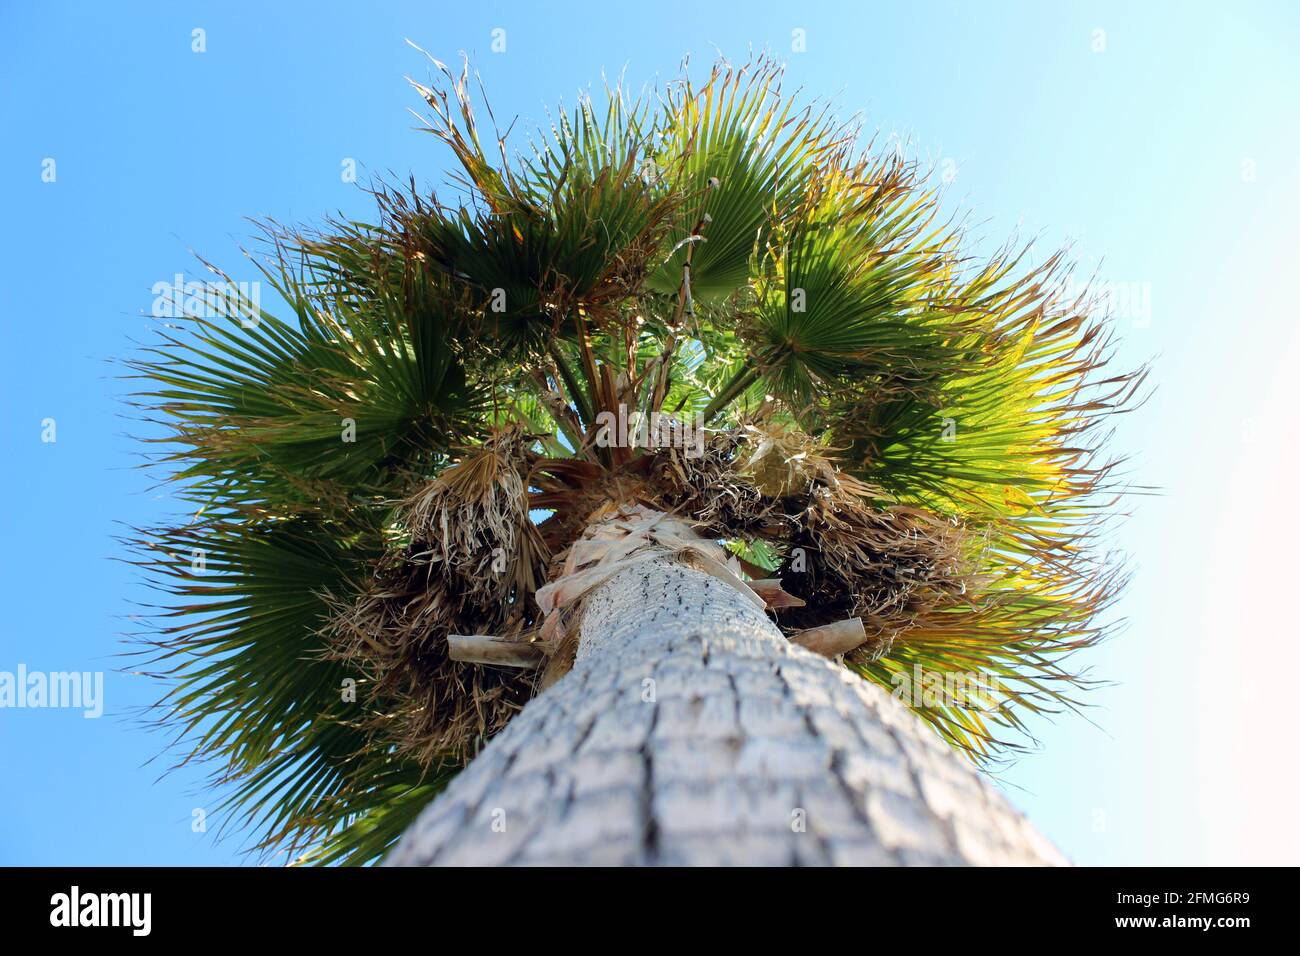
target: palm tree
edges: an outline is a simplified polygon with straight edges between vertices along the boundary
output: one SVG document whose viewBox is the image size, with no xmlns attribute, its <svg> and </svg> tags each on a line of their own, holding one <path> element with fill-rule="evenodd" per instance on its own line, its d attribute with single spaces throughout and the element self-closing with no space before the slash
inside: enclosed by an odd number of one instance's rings
<svg viewBox="0 0 1300 956">
<path fill-rule="evenodd" d="M 1107 371 L 1108 341 L 1061 253 L 1032 264 L 1025 248 L 976 259 L 919 167 L 895 146 L 859 148 L 859 129 L 781 92 L 780 67 L 762 58 L 740 69 L 719 63 L 702 86 L 684 76 L 655 99 L 631 100 L 618 88 L 561 116 L 526 154 L 483 144 L 467 83 L 435 60 L 438 83 L 414 85 L 429 106 L 428 127 L 458 161 L 448 203 L 410 184 L 374 186 L 375 222 L 332 221 L 312 232 L 266 224 L 256 264 L 291 316 L 260 309 L 224 273 L 130 365 L 147 383 L 137 397 L 189 518 L 136 537 L 141 562 L 167 596 L 144 652 L 171 683 L 159 705 L 186 756 L 212 760 L 227 820 L 258 832 L 260 848 L 314 863 L 396 861 L 820 862 L 1045 861 L 1055 856 L 977 772 L 1026 745 L 1025 716 L 1074 708 L 1087 681 L 1067 659 L 1105 636 L 1099 616 L 1123 582 L 1096 554 L 1095 535 L 1110 506 L 1114 463 L 1100 459 L 1099 423 L 1129 405 L 1142 375 Z"/>
</svg>

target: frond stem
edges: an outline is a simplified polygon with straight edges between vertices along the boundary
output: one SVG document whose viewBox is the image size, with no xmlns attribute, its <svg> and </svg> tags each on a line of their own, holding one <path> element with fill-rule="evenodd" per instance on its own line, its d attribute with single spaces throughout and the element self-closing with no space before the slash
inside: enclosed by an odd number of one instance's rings
<svg viewBox="0 0 1300 956">
<path fill-rule="evenodd" d="M 722 389 L 706 406 L 700 416 L 706 425 L 728 405 L 758 379 L 760 373 L 758 369 L 742 365 Z"/>
<path fill-rule="evenodd" d="M 577 378 L 558 345 L 556 339 L 548 341 L 547 352 L 554 361 L 566 388 L 569 392 L 577 413 L 580 425 L 585 429 L 589 427 L 594 420 L 594 413 L 587 395 L 583 390 Z"/>
</svg>

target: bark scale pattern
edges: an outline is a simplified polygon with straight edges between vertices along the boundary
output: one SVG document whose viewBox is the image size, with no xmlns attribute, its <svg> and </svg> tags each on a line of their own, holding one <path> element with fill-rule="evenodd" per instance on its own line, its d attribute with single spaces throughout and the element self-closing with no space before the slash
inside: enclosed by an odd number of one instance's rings
<svg viewBox="0 0 1300 956">
<path fill-rule="evenodd" d="M 898 701 L 829 660 L 790 644 L 764 613 L 724 582 L 664 558 L 619 573 L 587 596 L 576 665 L 570 673 L 530 703 L 413 823 L 385 862 L 391 865 L 575 864 L 580 865 L 845 865 L 1056 864 L 1066 861 L 998 792 Z"/>
</svg>

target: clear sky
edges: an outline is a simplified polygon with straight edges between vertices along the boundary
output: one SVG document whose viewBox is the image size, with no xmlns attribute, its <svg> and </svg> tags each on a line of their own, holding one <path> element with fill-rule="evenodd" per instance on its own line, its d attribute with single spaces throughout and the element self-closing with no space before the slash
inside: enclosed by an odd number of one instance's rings
<svg viewBox="0 0 1300 956">
<path fill-rule="evenodd" d="M 990 248 L 1013 234 L 1039 238 L 1042 253 L 1069 241 L 1085 270 L 1114 285 L 1121 362 L 1154 360 L 1155 397 L 1117 424 L 1116 450 L 1132 455 L 1131 476 L 1163 492 L 1130 502 L 1136 512 L 1112 542 L 1131 554 L 1137 575 L 1119 610 L 1128 628 L 1084 662 L 1117 685 L 1093 695 L 1092 723 L 1069 715 L 1037 728 L 1042 746 L 1002 776 L 1010 796 L 1078 863 L 1300 862 L 1291 676 L 1300 672 L 1300 629 L 1285 608 L 1295 594 L 1296 476 L 1300 471 L 1300 328 L 1293 289 L 1300 258 L 1300 8 L 1290 2 L 1172 3 L 614 3 L 19 3 L 0 1 L 0 295 L 4 372 L 0 380 L 1 671 L 105 671 L 104 717 L 86 720 L 78 710 L 0 710 L 0 863 L 197 864 L 240 862 L 240 841 L 192 831 L 192 811 L 216 804 L 197 767 L 160 776 L 162 738 L 139 727 L 138 711 L 159 693 L 149 678 L 118 671 L 132 601 L 149 600 L 112 536 L 169 514 L 167 495 L 142 475 L 113 360 L 149 335 L 152 285 L 196 270 L 191 251 L 234 266 L 252 216 L 301 223 L 338 211 L 365 218 L 367 198 L 340 175 L 349 158 L 360 172 L 436 181 L 447 159 L 406 110 L 421 106 L 403 77 L 427 78 L 427 64 L 405 37 L 449 63 L 465 50 L 488 89 L 498 120 L 544 123 L 547 109 L 623 70 L 631 87 L 674 76 L 685 53 L 702 73 L 719 51 L 735 61 L 766 47 L 788 61 L 788 80 L 893 134 L 948 174 L 947 199 Z M 55 419 L 57 442 L 41 441 L 46 418 Z M 205 30 L 206 52 L 193 52 L 193 30 Z M 493 53 L 493 29 L 504 30 L 505 51 Z"/>
</svg>

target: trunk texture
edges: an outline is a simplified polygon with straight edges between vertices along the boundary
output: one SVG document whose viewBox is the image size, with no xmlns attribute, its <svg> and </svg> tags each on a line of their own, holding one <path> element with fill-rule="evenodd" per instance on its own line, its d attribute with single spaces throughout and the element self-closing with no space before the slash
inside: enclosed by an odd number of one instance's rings
<svg viewBox="0 0 1300 956">
<path fill-rule="evenodd" d="M 599 865 L 804 865 L 1057 864 L 1065 860 L 995 789 L 900 703 L 832 661 L 790 643 L 761 610 L 728 583 L 662 556 L 620 571 L 587 595 L 574 669 L 528 705 L 410 826 L 386 861 L 390 865 L 590 864 Z"/>
</svg>

